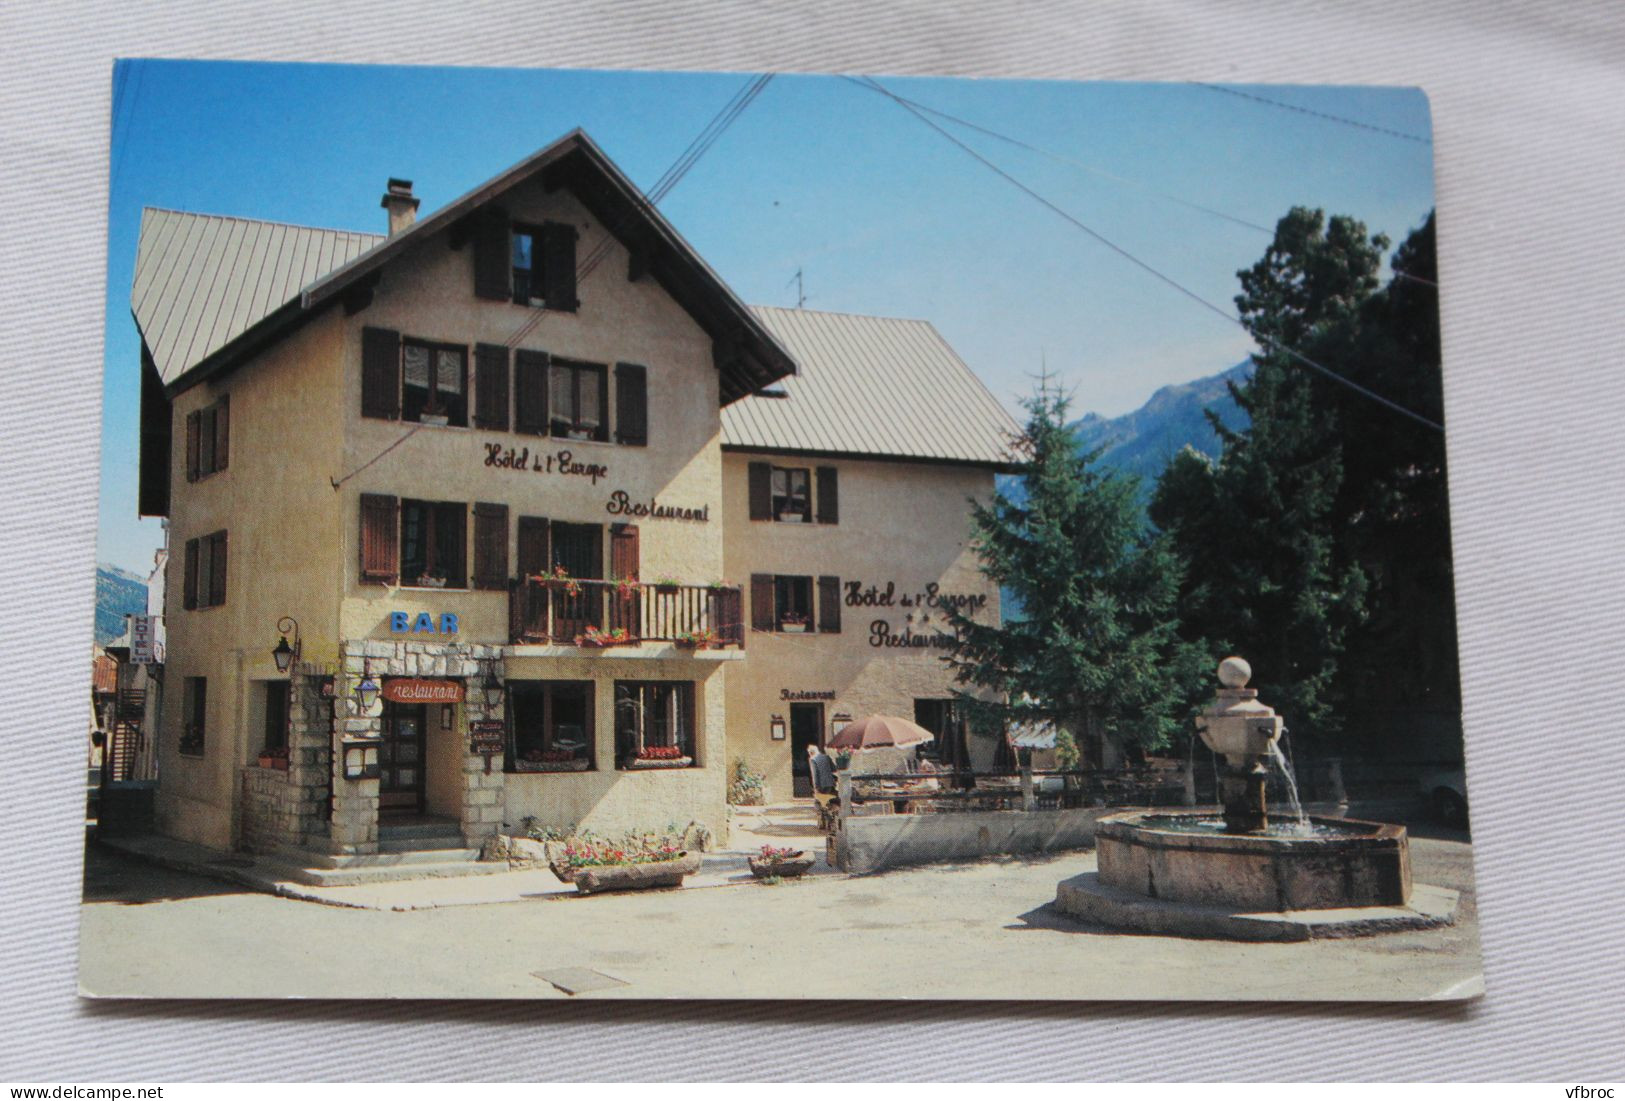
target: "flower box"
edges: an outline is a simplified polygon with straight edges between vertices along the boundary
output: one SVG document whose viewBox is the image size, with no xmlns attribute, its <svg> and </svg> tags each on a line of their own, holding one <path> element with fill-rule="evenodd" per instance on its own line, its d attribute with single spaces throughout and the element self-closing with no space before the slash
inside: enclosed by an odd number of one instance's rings
<svg viewBox="0 0 1625 1101">
<path fill-rule="evenodd" d="M 808 624 L 804 623 L 783 622 L 778 626 L 781 633 L 806 633 L 808 629 Z"/>
<path fill-rule="evenodd" d="M 690 755 L 673 758 L 634 758 L 627 761 L 625 767 L 632 770 L 655 769 L 667 769 L 686 768 L 692 766 L 694 760 Z"/>
<path fill-rule="evenodd" d="M 772 877 L 787 878 L 795 878 L 804 875 L 815 864 L 815 858 L 798 851 L 791 856 L 779 858 L 775 860 L 754 856 L 747 858 L 752 875 L 759 880 Z"/>
<path fill-rule="evenodd" d="M 514 771 L 524 773 L 573 772 L 587 771 L 591 763 L 588 759 L 581 758 L 565 761 L 530 761 L 519 759 L 514 762 Z"/>
<path fill-rule="evenodd" d="M 573 882 L 578 892 L 584 895 L 603 891 L 679 887 L 686 876 L 698 872 L 701 865 L 701 854 L 684 852 L 672 860 L 632 864 L 586 866 L 573 869 Z"/>
<path fill-rule="evenodd" d="M 289 767 L 289 759 L 285 756 L 276 756 L 261 754 L 258 758 L 258 767 L 286 771 Z"/>
</svg>

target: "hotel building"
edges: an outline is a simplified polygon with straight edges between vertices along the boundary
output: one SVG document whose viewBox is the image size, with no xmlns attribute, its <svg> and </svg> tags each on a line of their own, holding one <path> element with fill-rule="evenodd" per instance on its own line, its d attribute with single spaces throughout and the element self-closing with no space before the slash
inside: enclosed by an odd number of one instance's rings
<svg viewBox="0 0 1625 1101">
<path fill-rule="evenodd" d="M 526 821 L 612 830 L 695 822 L 721 834 L 736 760 L 763 774 L 773 799 L 799 794 L 807 744 L 820 743 L 849 715 L 902 713 L 939 731 L 930 753 L 986 768 L 995 746 L 967 737 L 953 715 L 945 607 L 994 620 L 999 600 L 969 548 L 969 501 L 989 496 L 1016 426 L 929 323 L 745 306 L 583 132 L 576 131 L 421 220 L 409 182 L 389 181 L 386 236 L 151 209 L 144 212 L 132 298 L 143 358 L 140 512 L 169 518 L 165 684 L 158 730 L 160 830 L 207 846 L 362 855 L 405 846 L 400 827 L 437 823 L 469 845 Z"/>
</svg>

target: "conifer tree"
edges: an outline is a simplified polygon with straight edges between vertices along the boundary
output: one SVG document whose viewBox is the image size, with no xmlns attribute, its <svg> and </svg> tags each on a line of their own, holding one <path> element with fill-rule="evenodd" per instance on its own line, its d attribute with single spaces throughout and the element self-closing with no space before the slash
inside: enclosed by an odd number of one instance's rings
<svg viewBox="0 0 1625 1101">
<path fill-rule="evenodd" d="M 1136 479 L 1109 471 L 1097 464 L 1098 453 L 1080 454 L 1065 419 L 1069 401 L 1044 380 L 1025 405 L 1030 417 L 1020 440 L 1022 495 L 995 494 L 989 503 L 973 503 L 973 543 L 982 560 L 982 572 L 1011 595 L 1018 610 L 1002 625 L 978 623 L 958 613 L 951 616 L 959 641 L 951 659 L 961 685 L 994 693 L 1009 701 L 1001 709 L 1011 719 L 1050 719 L 1075 734 L 1087 762 L 1109 766 L 1120 764 L 1125 748 L 1158 749 L 1187 729 L 1191 706 L 1212 655 L 1179 639 L 1174 609 L 1182 570 L 1168 539 L 1149 533 L 1136 498 Z"/>
</svg>

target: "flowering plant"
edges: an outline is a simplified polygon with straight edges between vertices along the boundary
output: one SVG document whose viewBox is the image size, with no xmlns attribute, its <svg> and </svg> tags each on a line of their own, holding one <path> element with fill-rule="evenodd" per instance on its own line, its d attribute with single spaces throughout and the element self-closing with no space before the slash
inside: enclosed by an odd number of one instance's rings
<svg viewBox="0 0 1625 1101">
<path fill-rule="evenodd" d="M 557 583 L 561 583 L 563 590 L 572 597 L 580 595 L 580 586 L 577 580 L 571 577 L 562 565 L 556 565 L 550 576 L 550 580 Z"/>
<path fill-rule="evenodd" d="M 668 576 L 662 576 L 655 582 L 657 589 L 668 590 L 674 590 L 680 587 L 681 583 L 678 579 Z"/>
<path fill-rule="evenodd" d="M 633 832 L 617 838 L 599 838 L 587 832 L 564 841 L 564 862 L 571 868 L 652 863 L 677 859 L 683 855 L 682 838 L 679 834 L 669 832 L 662 834 Z"/>
<path fill-rule="evenodd" d="M 637 756 L 639 760 L 672 760 L 679 759 L 685 755 L 681 746 L 646 746 L 638 751 Z"/>
<path fill-rule="evenodd" d="M 717 645 L 720 639 L 716 632 L 708 627 L 698 630 L 681 632 L 677 633 L 674 640 L 677 645 L 699 649 Z"/>
<path fill-rule="evenodd" d="M 707 588 L 713 590 L 724 590 L 732 587 L 726 580 L 718 579 L 707 582 Z"/>
<path fill-rule="evenodd" d="M 759 863 L 771 865 L 776 865 L 798 859 L 804 855 L 803 850 L 798 850 L 787 847 L 775 847 L 764 843 L 757 858 Z"/>
<path fill-rule="evenodd" d="M 636 594 L 641 584 L 637 575 L 630 575 L 615 580 L 614 585 L 618 596 L 627 597 Z"/>
<path fill-rule="evenodd" d="M 591 646 L 604 647 L 633 641 L 631 634 L 626 628 L 601 629 L 590 624 L 582 634 L 575 636 L 576 646 Z"/>
</svg>

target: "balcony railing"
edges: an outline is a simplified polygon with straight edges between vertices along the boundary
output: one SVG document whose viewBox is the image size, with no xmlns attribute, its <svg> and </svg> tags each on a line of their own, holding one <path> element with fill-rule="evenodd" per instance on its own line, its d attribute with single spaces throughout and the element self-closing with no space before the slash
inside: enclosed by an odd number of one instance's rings
<svg viewBox="0 0 1625 1101">
<path fill-rule="evenodd" d="M 665 641 L 711 648 L 744 645 L 743 598 L 740 586 L 669 585 L 532 576 L 514 579 L 510 584 L 510 640 L 514 643 L 597 646 Z"/>
</svg>

